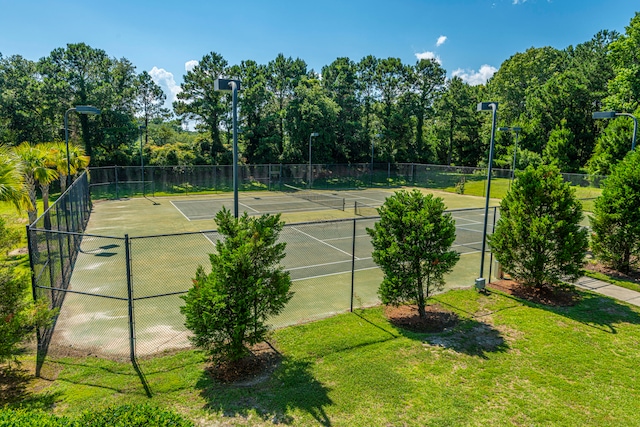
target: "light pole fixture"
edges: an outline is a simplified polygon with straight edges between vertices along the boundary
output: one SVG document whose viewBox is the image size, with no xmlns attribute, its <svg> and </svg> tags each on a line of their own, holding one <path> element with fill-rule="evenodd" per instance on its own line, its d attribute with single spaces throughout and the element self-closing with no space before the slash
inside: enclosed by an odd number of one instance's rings
<svg viewBox="0 0 640 427">
<path fill-rule="evenodd" d="M 516 161 L 517 148 L 519 132 L 520 133 L 522 129 L 521 127 L 501 127 L 497 130 L 505 132 L 508 131 L 513 131 L 516 135 L 514 149 L 513 161 L 511 173 L 511 180 L 510 180 L 508 189 L 510 189 L 511 182 L 513 181 L 515 175 Z"/>
<path fill-rule="evenodd" d="M 314 137 L 318 137 L 320 133 L 316 132 L 312 132 L 310 135 L 309 140 L 309 188 L 313 187 L 312 186 L 312 138 Z"/>
<path fill-rule="evenodd" d="M 635 150 L 635 145 L 637 133 L 637 118 L 633 115 L 629 113 L 618 113 L 614 111 L 607 111 L 603 112 L 592 112 L 592 119 L 607 119 L 614 118 L 617 116 L 624 116 L 631 117 L 634 122 L 634 126 L 632 140 L 632 144 L 631 151 Z"/>
<path fill-rule="evenodd" d="M 237 137 L 238 133 L 237 118 L 237 94 L 240 89 L 241 81 L 237 80 L 218 78 L 214 82 L 214 90 L 224 92 L 232 92 L 233 138 L 233 181 L 234 203 L 234 217 L 238 218 L 239 213 L 238 190 L 238 150 Z"/>
<path fill-rule="evenodd" d="M 145 183 L 144 171 L 143 152 L 143 132 L 146 128 L 146 126 L 144 125 L 140 125 L 139 127 L 140 141 L 140 155 L 141 173 L 142 185 L 142 189 L 143 197 L 145 194 L 145 187 L 144 189 Z"/>
<path fill-rule="evenodd" d="M 492 111 L 492 122 L 490 146 L 489 154 L 486 195 L 482 241 L 480 272 L 479 276 L 475 282 L 475 287 L 480 291 L 484 291 L 486 284 L 486 280 L 483 276 L 484 270 L 484 264 L 486 244 L 486 239 L 488 219 L 488 212 L 490 195 L 491 177 L 494 146 L 495 138 L 496 118 L 498 106 L 498 102 L 481 102 L 477 104 L 477 111 Z"/>
<path fill-rule="evenodd" d="M 64 116 L 65 138 L 66 151 L 67 169 L 67 185 L 69 185 L 71 176 L 70 161 L 69 143 L 68 120 L 68 113 L 75 110 L 78 114 L 93 115 L 97 115 L 101 113 L 100 109 L 93 106 L 87 105 L 79 105 L 66 110 Z"/>
</svg>

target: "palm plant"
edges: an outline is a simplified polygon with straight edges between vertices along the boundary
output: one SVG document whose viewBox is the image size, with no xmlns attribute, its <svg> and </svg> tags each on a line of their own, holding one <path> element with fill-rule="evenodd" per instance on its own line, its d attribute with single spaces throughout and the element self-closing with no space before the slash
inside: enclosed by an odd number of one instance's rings
<svg viewBox="0 0 640 427">
<path fill-rule="evenodd" d="M 29 207 L 30 206 L 25 187 L 22 173 L 21 164 L 19 160 L 14 153 L 4 146 L 0 146 L 0 201 L 9 202 L 15 205 L 18 210 Z"/>
<path fill-rule="evenodd" d="M 37 219 L 37 190 L 36 186 L 40 185 L 43 192 L 43 201 L 45 211 L 48 207 L 48 187 L 51 182 L 58 177 L 58 172 L 50 167 L 53 165 L 50 157 L 50 148 L 46 145 L 41 144 L 33 146 L 26 141 L 15 148 L 16 155 L 18 156 L 22 165 L 22 173 L 25 185 L 31 205 L 27 210 L 30 225 Z"/>
<path fill-rule="evenodd" d="M 78 172 L 84 169 L 88 166 L 90 158 L 87 156 L 82 148 L 75 145 L 69 144 L 69 167 L 67 166 L 66 145 L 63 141 L 55 144 L 55 148 L 53 155 L 55 159 L 54 161 L 60 180 L 61 193 L 66 192 L 68 171 L 70 171 L 72 176 L 76 176 Z"/>
</svg>

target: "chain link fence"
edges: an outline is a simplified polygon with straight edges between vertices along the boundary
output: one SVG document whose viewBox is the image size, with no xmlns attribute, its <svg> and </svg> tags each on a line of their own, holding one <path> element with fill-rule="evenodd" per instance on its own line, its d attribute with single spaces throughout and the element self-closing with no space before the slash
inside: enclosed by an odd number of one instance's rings
<svg viewBox="0 0 640 427">
<path fill-rule="evenodd" d="M 210 270 L 209 254 L 215 252 L 215 242 L 220 238 L 216 230 L 186 233 L 130 237 L 113 237 L 84 234 L 63 230 L 30 227 L 30 237 L 39 243 L 32 248 L 34 259 L 34 294 L 48 297 L 53 307 L 61 308 L 54 326 L 38 336 L 41 361 L 49 350 L 65 353 L 90 354 L 112 359 L 130 358 L 135 366 L 137 358 L 190 346 L 189 337 L 180 308 L 185 303 L 181 298 L 190 288 L 198 265 Z M 372 243 L 366 229 L 372 228 L 378 217 L 355 217 L 350 219 L 286 224 L 279 238 L 288 245 L 283 265 L 291 275 L 293 297 L 281 314 L 271 320 L 272 327 L 277 328 L 310 321 L 380 303 L 377 293 L 383 275 L 372 259 Z M 458 235 L 453 247 L 463 255 L 454 270 L 447 278 L 448 287 L 472 286 L 479 271 L 484 209 L 450 210 L 458 225 Z M 72 242 L 73 262 L 59 270 L 52 265 L 67 259 L 68 241 Z M 495 222 L 496 208 L 490 208 L 490 224 Z M 491 260 L 487 257 L 485 271 L 491 271 Z"/>
<path fill-rule="evenodd" d="M 438 189 L 450 189 L 468 181 L 486 181 L 487 172 L 485 168 L 417 164 L 413 163 L 364 163 L 360 164 L 290 164 L 244 165 L 238 167 L 239 190 L 283 190 L 285 184 L 314 189 L 338 189 L 376 187 L 390 187 L 406 185 Z M 232 165 L 200 166 L 190 166 L 100 167 L 91 169 L 90 174 L 91 193 L 94 199 L 115 199 L 143 195 L 149 196 L 229 191 L 233 188 Z M 599 188 L 605 176 L 562 173 L 563 178 L 574 186 Z M 492 168 L 492 178 L 511 178 L 512 170 Z"/>
</svg>

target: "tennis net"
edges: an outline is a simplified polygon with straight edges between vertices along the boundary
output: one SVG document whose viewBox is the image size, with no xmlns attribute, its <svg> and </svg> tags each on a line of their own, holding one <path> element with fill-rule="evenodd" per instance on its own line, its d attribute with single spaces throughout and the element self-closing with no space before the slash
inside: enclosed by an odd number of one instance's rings
<svg viewBox="0 0 640 427">
<path fill-rule="evenodd" d="M 370 205 L 365 204 L 361 202 L 355 201 L 354 206 L 354 212 L 356 216 L 374 217 L 378 217 L 379 215 L 378 211 L 378 207 Z"/>
<path fill-rule="evenodd" d="M 345 199 L 340 197 L 335 196 L 311 191 L 298 188 L 288 184 L 284 184 L 284 191 L 295 197 L 315 203 L 332 208 L 344 211 L 345 209 Z"/>
</svg>

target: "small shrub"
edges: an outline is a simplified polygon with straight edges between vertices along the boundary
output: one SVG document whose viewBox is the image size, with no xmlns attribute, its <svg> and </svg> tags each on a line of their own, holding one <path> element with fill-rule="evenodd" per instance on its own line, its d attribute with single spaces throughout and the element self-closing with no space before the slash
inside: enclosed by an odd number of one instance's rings
<svg viewBox="0 0 640 427">
<path fill-rule="evenodd" d="M 576 198 L 572 186 L 564 181 L 556 166 L 543 165 L 535 169 L 530 166 L 517 177 L 500 206 L 500 218 L 497 223 L 495 231 L 488 239 L 498 261 L 502 264 L 505 271 L 522 284 L 539 288 L 559 285 L 563 280 L 575 281 L 581 274 L 588 243 L 586 230 L 580 227 L 580 223 L 583 217 L 581 204 Z"/>
<path fill-rule="evenodd" d="M 268 331 L 267 319 L 281 312 L 293 295 L 289 291 L 291 284 L 290 276 L 279 263 L 285 256 L 285 243 L 276 243 L 284 224 L 280 219 L 280 215 L 264 215 L 255 219 L 245 214 L 239 218 L 233 218 L 230 211 L 224 208 L 215 217 L 219 232 L 224 237 L 216 242 L 216 254 L 210 254 L 211 273 L 207 274 L 201 265 L 197 269 L 192 288 L 184 298 L 186 305 L 180 308 L 186 319 L 185 325 L 195 334 L 191 339 L 196 346 L 208 351 L 214 359 L 233 361 L 239 360 L 248 354 L 248 346 L 263 341 Z"/>
<path fill-rule="evenodd" d="M 450 249 L 455 239 L 455 222 L 450 213 L 444 213 L 445 207 L 441 198 L 436 198 L 430 194 L 424 195 L 418 190 L 408 192 L 403 190 L 386 199 L 384 205 L 379 208 L 380 221 L 376 222 L 373 229 L 367 229 L 368 234 L 372 237 L 373 251 L 373 259 L 383 271 L 384 277 L 378 292 L 384 304 L 399 305 L 405 303 L 417 303 L 420 318 L 426 318 L 425 302 L 432 293 L 443 288 L 444 284 L 443 275 L 450 272 L 461 256 Z"/>
<path fill-rule="evenodd" d="M 77 426 L 88 427 L 192 427 L 194 424 L 176 413 L 160 408 L 145 404 L 143 405 L 126 405 L 108 408 L 97 412 L 91 411 L 85 412 L 77 421 Z"/>
</svg>

